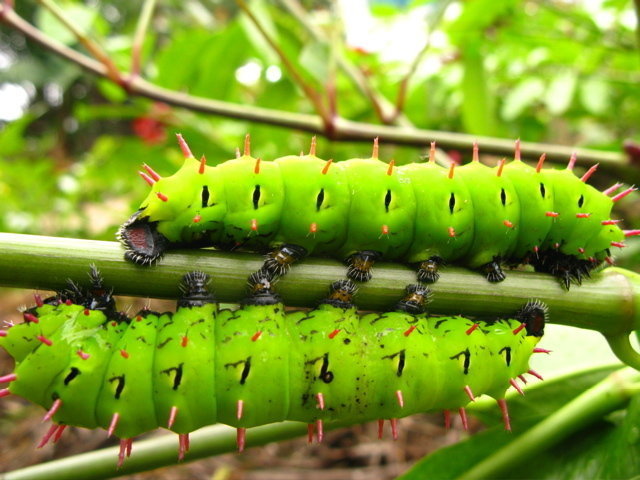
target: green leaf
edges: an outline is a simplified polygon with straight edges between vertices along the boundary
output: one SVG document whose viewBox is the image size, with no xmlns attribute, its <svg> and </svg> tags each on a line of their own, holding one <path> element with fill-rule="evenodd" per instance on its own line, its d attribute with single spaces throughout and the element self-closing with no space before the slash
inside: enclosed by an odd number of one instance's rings
<svg viewBox="0 0 640 480">
<path fill-rule="evenodd" d="M 544 101 L 550 113 L 557 115 L 564 113 L 571 105 L 574 95 L 577 82 L 577 76 L 575 72 L 571 71 L 566 71 L 558 74 L 552 79 L 545 95 Z"/>
<path fill-rule="evenodd" d="M 462 83 L 463 100 L 462 109 L 462 119 L 464 127 L 467 133 L 482 135 L 493 135 L 495 132 L 495 121 L 493 111 L 493 105 L 487 82 L 487 77 L 484 64 L 484 57 L 480 50 L 479 44 L 467 44 L 463 52 L 463 57 L 464 73 Z"/>
<path fill-rule="evenodd" d="M 501 109 L 501 115 L 504 120 L 509 121 L 513 120 L 520 116 L 526 109 L 539 102 L 545 90 L 544 84 L 542 80 L 538 78 L 526 78 L 507 94 Z"/>
<path fill-rule="evenodd" d="M 579 93 L 580 100 L 585 109 L 591 113 L 597 115 L 604 114 L 611 107 L 610 87 L 603 79 L 595 77 L 585 79 L 581 83 Z"/>
<path fill-rule="evenodd" d="M 46 34 L 67 45 L 71 45 L 77 43 L 75 35 L 65 26 L 48 10 L 44 8 L 39 8 L 36 14 L 36 25 Z M 64 11 L 65 17 L 83 32 L 88 34 L 97 17 L 99 10 L 81 4 L 65 2 L 61 7 Z"/>
<path fill-rule="evenodd" d="M 329 77 L 329 49 L 327 45 L 316 42 L 306 45 L 301 52 L 299 59 L 299 63 L 321 84 L 326 84 Z"/>
</svg>

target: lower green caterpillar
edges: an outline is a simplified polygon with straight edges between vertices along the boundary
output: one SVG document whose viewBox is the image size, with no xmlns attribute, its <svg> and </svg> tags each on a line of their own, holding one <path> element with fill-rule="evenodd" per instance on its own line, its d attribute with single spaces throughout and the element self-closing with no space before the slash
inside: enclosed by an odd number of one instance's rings
<svg viewBox="0 0 640 480">
<path fill-rule="evenodd" d="M 408 285 L 405 297 L 390 312 L 358 315 L 351 299 L 357 287 L 349 280 L 333 282 L 329 295 L 314 310 L 286 313 L 266 274 L 258 272 L 249 277 L 250 295 L 238 310 L 219 310 L 207 288 L 208 276 L 198 272 L 186 274 L 180 287 L 184 290 L 174 314 L 143 311 L 130 318 L 116 311 L 111 292 L 103 286 L 98 271 L 92 270 L 92 284 L 87 290 L 72 284 L 70 289 L 44 301 L 36 297 L 37 306 L 24 311 L 25 322 L 0 332 L 0 343 L 16 361 L 15 372 L 0 378 L 0 383 L 11 383 L 0 395 L 17 394 L 48 409 L 44 419 L 55 422 L 40 445 L 60 436 L 67 425 L 105 429 L 121 438 L 119 464 L 131 453 L 132 438 L 161 426 L 179 434 L 179 459 L 189 449 L 189 433 L 205 425 L 223 423 L 237 428 L 238 449 L 244 449 L 247 428 L 288 419 L 309 424 L 309 434 L 322 439 L 324 422 L 342 420 L 363 422 L 378 419 L 381 433 L 384 420 L 390 420 L 393 436 L 397 437 L 397 418 L 420 412 L 444 410 L 447 424 L 450 410 L 458 409 L 466 429 L 465 405 L 483 393 L 495 398 L 501 408 L 506 429 L 511 429 L 504 394 L 524 373 L 540 376 L 528 367 L 530 357 L 543 334 L 546 306 L 532 300 L 510 318 L 478 323 L 459 316 L 430 318 L 423 312 L 429 292 L 423 285 Z"/>
<path fill-rule="evenodd" d="M 119 237 L 126 249 L 125 258 L 143 265 L 155 262 L 169 247 L 210 245 L 229 250 L 240 248 L 268 253 L 264 268 L 273 275 L 282 275 L 293 262 L 306 255 L 337 257 L 348 261 L 350 279 L 368 281 L 372 264 L 378 259 L 416 264 L 420 281 L 433 282 L 439 278 L 438 267 L 447 261 L 483 271 L 489 281 L 501 281 L 506 277 L 500 265 L 530 263 L 539 271 L 555 274 L 566 288 L 576 283 L 610 258 L 612 247 L 624 247 L 624 237 L 640 234 L 640 230 L 622 231 L 610 217 L 613 204 L 636 189 L 632 187 L 613 196 L 621 184 L 600 192 L 586 183 L 597 166 L 592 167 L 580 178 L 574 175 L 575 155 L 565 170 L 542 169 L 544 155 L 535 168 L 522 163 L 517 142 L 514 161 L 491 168 L 480 163 L 476 144 L 472 163 L 447 169 L 436 164 L 432 154 L 429 162 L 397 166 L 379 161 L 377 140 L 371 158 L 335 162 L 317 158 L 314 140 L 309 154 L 264 161 L 251 156 L 247 137 L 243 156 L 208 167 L 204 158 L 196 160 L 181 136 L 177 135 L 186 158 L 183 167 L 172 176 L 163 178 L 147 165 L 141 175 L 153 188 L 136 213 L 119 229 Z"/>
</svg>

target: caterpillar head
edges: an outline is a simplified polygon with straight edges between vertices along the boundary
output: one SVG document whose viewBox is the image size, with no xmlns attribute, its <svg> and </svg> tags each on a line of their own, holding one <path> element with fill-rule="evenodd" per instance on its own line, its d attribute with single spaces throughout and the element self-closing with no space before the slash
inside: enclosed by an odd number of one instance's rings
<svg viewBox="0 0 640 480">
<path fill-rule="evenodd" d="M 544 327 L 547 320 L 548 313 L 548 309 L 547 305 L 538 300 L 534 300 L 528 302 L 517 311 L 515 318 L 524 324 L 528 336 L 542 337 L 544 333 Z"/>
<path fill-rule="evenodd" d="M 281 300 L 277 294 L 273 290 L 273 286 L 275 281 L 271 275 L 266 271 L 260 270 L 253 273 L 248 277 L 249 296 L 241 302 L 244 305 L 273 305 L 281 302 Z"/>
<path fill-rule="evenodd" d="M 424 313 L 426 310 L 426 305 L 429 303 L 432 292 L 427 286 L 420 284 L 411 284 L 406 287 L 405 293 L 405 297 L 397 303 L 394 309 L 395 311 L 404 312 L 415 315 Z"/>
</svg>

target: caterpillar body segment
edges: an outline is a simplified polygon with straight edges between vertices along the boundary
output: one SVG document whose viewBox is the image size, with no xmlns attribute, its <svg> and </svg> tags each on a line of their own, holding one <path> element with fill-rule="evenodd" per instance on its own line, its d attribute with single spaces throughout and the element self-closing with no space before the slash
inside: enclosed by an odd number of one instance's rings
<svg viewBox="0 0 640 480">
<path fill-rule="evenodd" d="M 610 247 L 621 247 L 626 234 L 609 218 L 612 205 L 634 188 L 610 197 L 585 183 L 594 169 L 581 179 L 572 173 L 573 163 L 565 170 L 541 169 L 543 158 L 536 169 L 521 162 L 518 143 L 514 160 L 491 168 L 479 163 L 476 146 L 473 162 L 460 167 L 445 169 L 432 162 L 398 166 L 378 160 L 376 147 L 371 158 L 335 161 L 317 158 L 314 147 L 308 155 L 287 156 L 270 161 L 253 158 L 247 148 L 243 156 L 209 167 L 188 152 L 184 164 L 173 176 L 162 178 L 154 172 L 151 191 L 137 212 L 120 228 L 119 236 L 126 249 L 125 257 L 139 264 L 153 263 L 170 247 L 211 245 L 228 250 L 242 248 L 277 255 L 283 244 L 298 251 L 297 258 L 307 255 L 330 256 L 349 261 L 351 279 L 368 281 L 372 264 L 379 259 L 417 264 L 419 280 L 435 281 L 442 263 L 454 263 L 480 270 L 493 282 L 505 279 L 501 264 L 532 263 L 537 270 L 555 274 L 566 286 L 581 279 L 610 256 Z M 288 265 L 276 264 L 272 274 L 282 274 Z"/>
<path fill-rule="evenodd" d="M 239 447 L 243 449 L 247 428 L 291 419 L 313 425 L 321 438 L 323 421 L 393 420 L 422 411 L 460 409 L 481 394 L 491 395 L 504 408 L 504 394 L 517 377 L 529 371 L 528 361 L 543 333 L 546 307 L 531 301 L 510 318 L 478 323 L 460 316 L 430 317 L 424 313 L 429 291 L 422 285 L 409 285 L 405 296 L 391 312 L 359 315 L 352 301 L 356 288 L 350 280 L 335 281 L 328 296 L 314 310 L 288 312 L 272 289 L 270 276 L 261 271 L 250 276 L 250 295 L 238 310 L 219 310 L 206 288 L 207 276 L 197 272 L 186 275 L 176 313 L 141 312 L 130 319 L 115 311 L 109 292 L 91 288 L 73 296 L 77 303 L 67 302 L 63 293 L 28 311 L 36 320 L 10 327 L 0 338 L 0 344 L 16 355 L 16 372 L 0 378 L 9 385 L 5 392 L 22 396 L 48 409 L 45 418 L 53 420 L 57 429 L 69 425 L 106 430 L 122 439 L 121 463 L 129 453 L 132 438 L 161 426 L 180 435 L 179 458 L 188 450 L 188 433 L 208 424 L 224 423 L 237 428 Z"/>
</svg>

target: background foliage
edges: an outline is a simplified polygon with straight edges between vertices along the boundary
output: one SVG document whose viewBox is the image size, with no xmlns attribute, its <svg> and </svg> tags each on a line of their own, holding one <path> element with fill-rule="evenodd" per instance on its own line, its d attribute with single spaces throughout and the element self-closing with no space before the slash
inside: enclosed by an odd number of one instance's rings
<svg viewBox="0 0 640 480">
<path fill-rule="evenodd" d="M 134 41 L 142 1 L 59 0 L 57 4 L 80 30 L 98 42 L 121 71 L 130 71 L 132 54 L 138 47 L 142 53 L 141 76 L 157 85 L 191 95 L 289 112 L 332 114 L 357 121 L 580 146 L 609 151 L 623 151 L 623 141 L 640 142 L 640 76 L 636 10 L 631 2 L 622 0 L 572 1 L 516 0 L 331 2 L 253 1 L 248 5 L 258 24 L 246 12 L 243 2 L 209 0 L 159 1 L 140 45 Z M 111 240 L 119 223 L 135 208 L 147 190 L 135 173 L 143 161 L 164 175 L 173 172 L 182 161 L 172 134 L 182 132 L 197 155 L 205 153 L 211 164 L 231 158 L 246 132 L 251 132 L 256 157 L 271 158 L 308 149 L 310 134 L 263 123 L 206 115 L 135 96 L 109 80 L 89 75 L 76 65 L 57 56 L 0 23 L 0 231 Z M 637 417 L 637 398 L 629 411 L 600 421 L 596 434 L 575 439 L 581 448 L 559 448 L 573 462 L 547 463 L 540 476 L 625 478 L 637 470 L 637 432 L 628 419 Z M 16 1 L 15 11 L 38 29 L 68 46 L 86 52 L 85 46 L 56 19 L 45 1 Z M 637 174 L 638 147 L 628 142 L 629 162 L 595 175 L 594 184 L 604 187 Z M 366 155 L 370 146 L 320 138 L 319 156 L 340 159 Z M 426 150 L 383 144 L 381 157 L 403 163 L 419 160 Z M 465 444 L 491 452 L 510 439 L 490 432 Z M 625 217 L 627 228 L 639 228 L 637 199 L 622 202 L 617 218 Z M 635 244 L 620 256 L 619 264 L 637 270 L 640 250 Z M 444 459 L 444 465 L 461 454 L 443 449 L 427 468 Z M 528 419 L 523 408 L 523 424 L 531 425 L 554 413 L 550 410 Z M 598 448 L 615 456 L 615 462 L 593 459 Z M 589 386 L 564 386 L 567 400 Z M 623 437 L 628 454 L 623 460 L 614 455 Z M 463 160 L 462 152 L 448 151 L 452 159 Z M 445 478 L 445 468 L 432 478 Z M 460 473 L 469 466 L 460 460 Z"/>
</svg>

